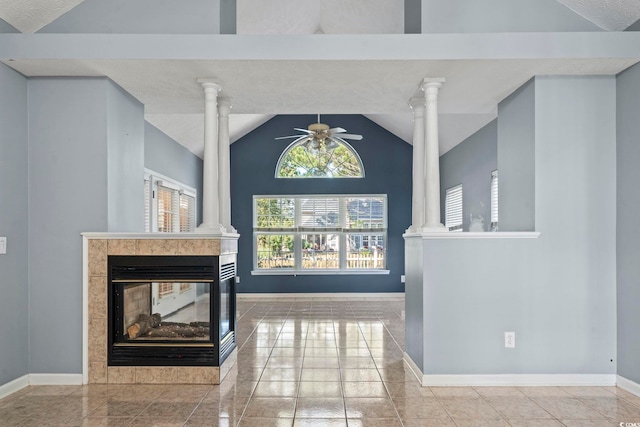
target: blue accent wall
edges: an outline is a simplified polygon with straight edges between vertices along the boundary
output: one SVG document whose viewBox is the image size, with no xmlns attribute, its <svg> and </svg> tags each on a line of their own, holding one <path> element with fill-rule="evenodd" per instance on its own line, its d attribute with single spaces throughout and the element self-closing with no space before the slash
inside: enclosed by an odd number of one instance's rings
<svg viewBox="0 0 640 427">
<path fill-rule="evenodd" d="M 361 115 L 323 115 L 320 120 L 332 127 L 341 126 L 351 133 L 364 135 L 363 141 L 349 141 L 362 158 L 365 170 L 365 179 L 275 179 L 275 167 L 279 157 L 292 140 L 275 140 L 275 137 L 298 134 L 293 128 L 305 128 L 316 121 L 315 115 L 282 115 L 275 117 L 231 145 L 231 179 L 232 223 L 241 235 L 239 242 L 238 274 L 241 278 L 237 291 L 243 293 L 280 292 L 290 293 L 301 292 L 401 292 L 405 289 L 399 278 L 404 272 L 404 243 L 402 235 L 411 222 L 411 202 L 412 146 Z M 388 199 L 387 263 L 388 275 L 350 275 L 252 276 L 253 263 L 252 196 L 271 194 L 277 195 L 298 194 L 386 194 Z"/>
</svg>

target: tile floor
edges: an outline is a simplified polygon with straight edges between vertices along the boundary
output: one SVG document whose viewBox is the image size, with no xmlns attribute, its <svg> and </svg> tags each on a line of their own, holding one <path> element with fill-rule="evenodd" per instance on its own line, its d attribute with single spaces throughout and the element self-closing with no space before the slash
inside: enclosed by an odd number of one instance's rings
<svg viewBox="0 0 640 427">
<path fill-rule="evenodd" d="M 220 386 L 153 385 L 31 386 L 0 400 L 0 426 L 237 426 L 374 426 L 378 427 L 451 426 L 618 426 L 622 423 L 640 423 L 640 398 L 615 387 L 459 387 L 423 388 L 403 364 L 404 326 L 402 298 L 373 300 L 317 298 L 302 300 L 240 298 L 238 302 L 238 365 Z"/>
</svg>

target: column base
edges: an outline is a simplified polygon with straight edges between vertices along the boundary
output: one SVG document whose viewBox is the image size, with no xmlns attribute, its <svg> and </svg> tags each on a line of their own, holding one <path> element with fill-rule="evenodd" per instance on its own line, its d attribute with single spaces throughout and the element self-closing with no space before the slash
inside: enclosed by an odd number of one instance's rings
<svg viewBox="0 0 640 427">
<path fill-rule="evenodd" d="M 203 233 L 216 234 L 227 233 L 227 231 L 225 227 L 220 224 L 213 225 L 202 223 L 201 225 L 197 227 L 194 231 L 196 233 Z"/>
<path fill-rule="evenodd" d="M 429 225 L 425 224 L 418 230 L 421 232 L 449 232 L 449 229 L 442 224 L 431 224 Z"/>
</svg>

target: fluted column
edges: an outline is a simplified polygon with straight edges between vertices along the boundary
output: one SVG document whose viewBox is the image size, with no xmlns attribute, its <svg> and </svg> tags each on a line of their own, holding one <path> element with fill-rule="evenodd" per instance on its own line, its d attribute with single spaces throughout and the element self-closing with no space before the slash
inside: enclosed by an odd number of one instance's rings
<svg viewBox="0 0 640 427">
<path fill-rule="evenodd" d="M 445 80 L 444 78 L 425 78 L 421 85 L 421 89 L 425 92 L 426 106 L 425 135 L 425 221 L 423 227 L 423 231 L 448 231 L 441 222 L 440 199 L 439 145 L 438 122 L 438 92 Z"/>
<path fill-rule="evenodd" d="M 413 129 L 413 155 L 412 196 L 412 224 L 406 232 L 419 232 L 423 225 L 425 220 L 424 210 L 425 192 L 425 180 L 424 163 L 425 157 L 424 153 L 425 135 L 425 123 L 424 119 L 425 101 L 425 97 L 415 97 L 411 99 L 409 104 L 413 111 L 414 128 Z"/>
<path fill-rule="evenodd" d="M 230 146 L 229 123 L 229 114 L 232 99 L 228 97 L 218 97 L 218 104 L 219 135 L 218 140 L 218 171 L 219 211 L 220 221 L 223 227 L 229 232 L 236 232 L 235 228 L 231 225 L 231 206 L 230 183 Z"/>
<path fill-rule="evenodd" d="M 220 80 L 209 78 L 197 79 L 204 89 L 205 101 L 205 111 L 203 175 L 203 192 L 202 196 L 203 206 L 203 221 L 197 229 L 198 232 L 209 233 L 223 233 L 226 231 L 220 222 L 219 209 L 218 174 L 218 123 L 217 98 L 218 94 L 221 89 L 221 84 Z"/>
</svg>

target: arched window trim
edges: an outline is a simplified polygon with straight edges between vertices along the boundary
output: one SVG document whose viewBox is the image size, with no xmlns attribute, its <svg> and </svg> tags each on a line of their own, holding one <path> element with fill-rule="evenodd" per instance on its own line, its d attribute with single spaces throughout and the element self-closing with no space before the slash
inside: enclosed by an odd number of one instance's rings
<svg viewBox="0 0 640 427">
<path fill-rule="evenodd" d="M 338 144 L 345 147 L 356 159 L 362 175 L 356 176 L 330 176 L 326 175 L 320 176 L 280 176 L 281 165 L 284 159 L 290 151 L 303 144 L 306 138 L 301 138 L 294 141 L 285 148 L 281 154 L 276 164 L 275 173 L 275 178 L 290 179 L 311 179 L 315 178 L 326 179 L 326 178 L 333 179 L 340 178 L 338 179 L 351 178 L 365 178 L 365 170 L 364 165 L 357 151 L 347 142 L 338 138 L 333 138 Z"/>
</svg>

